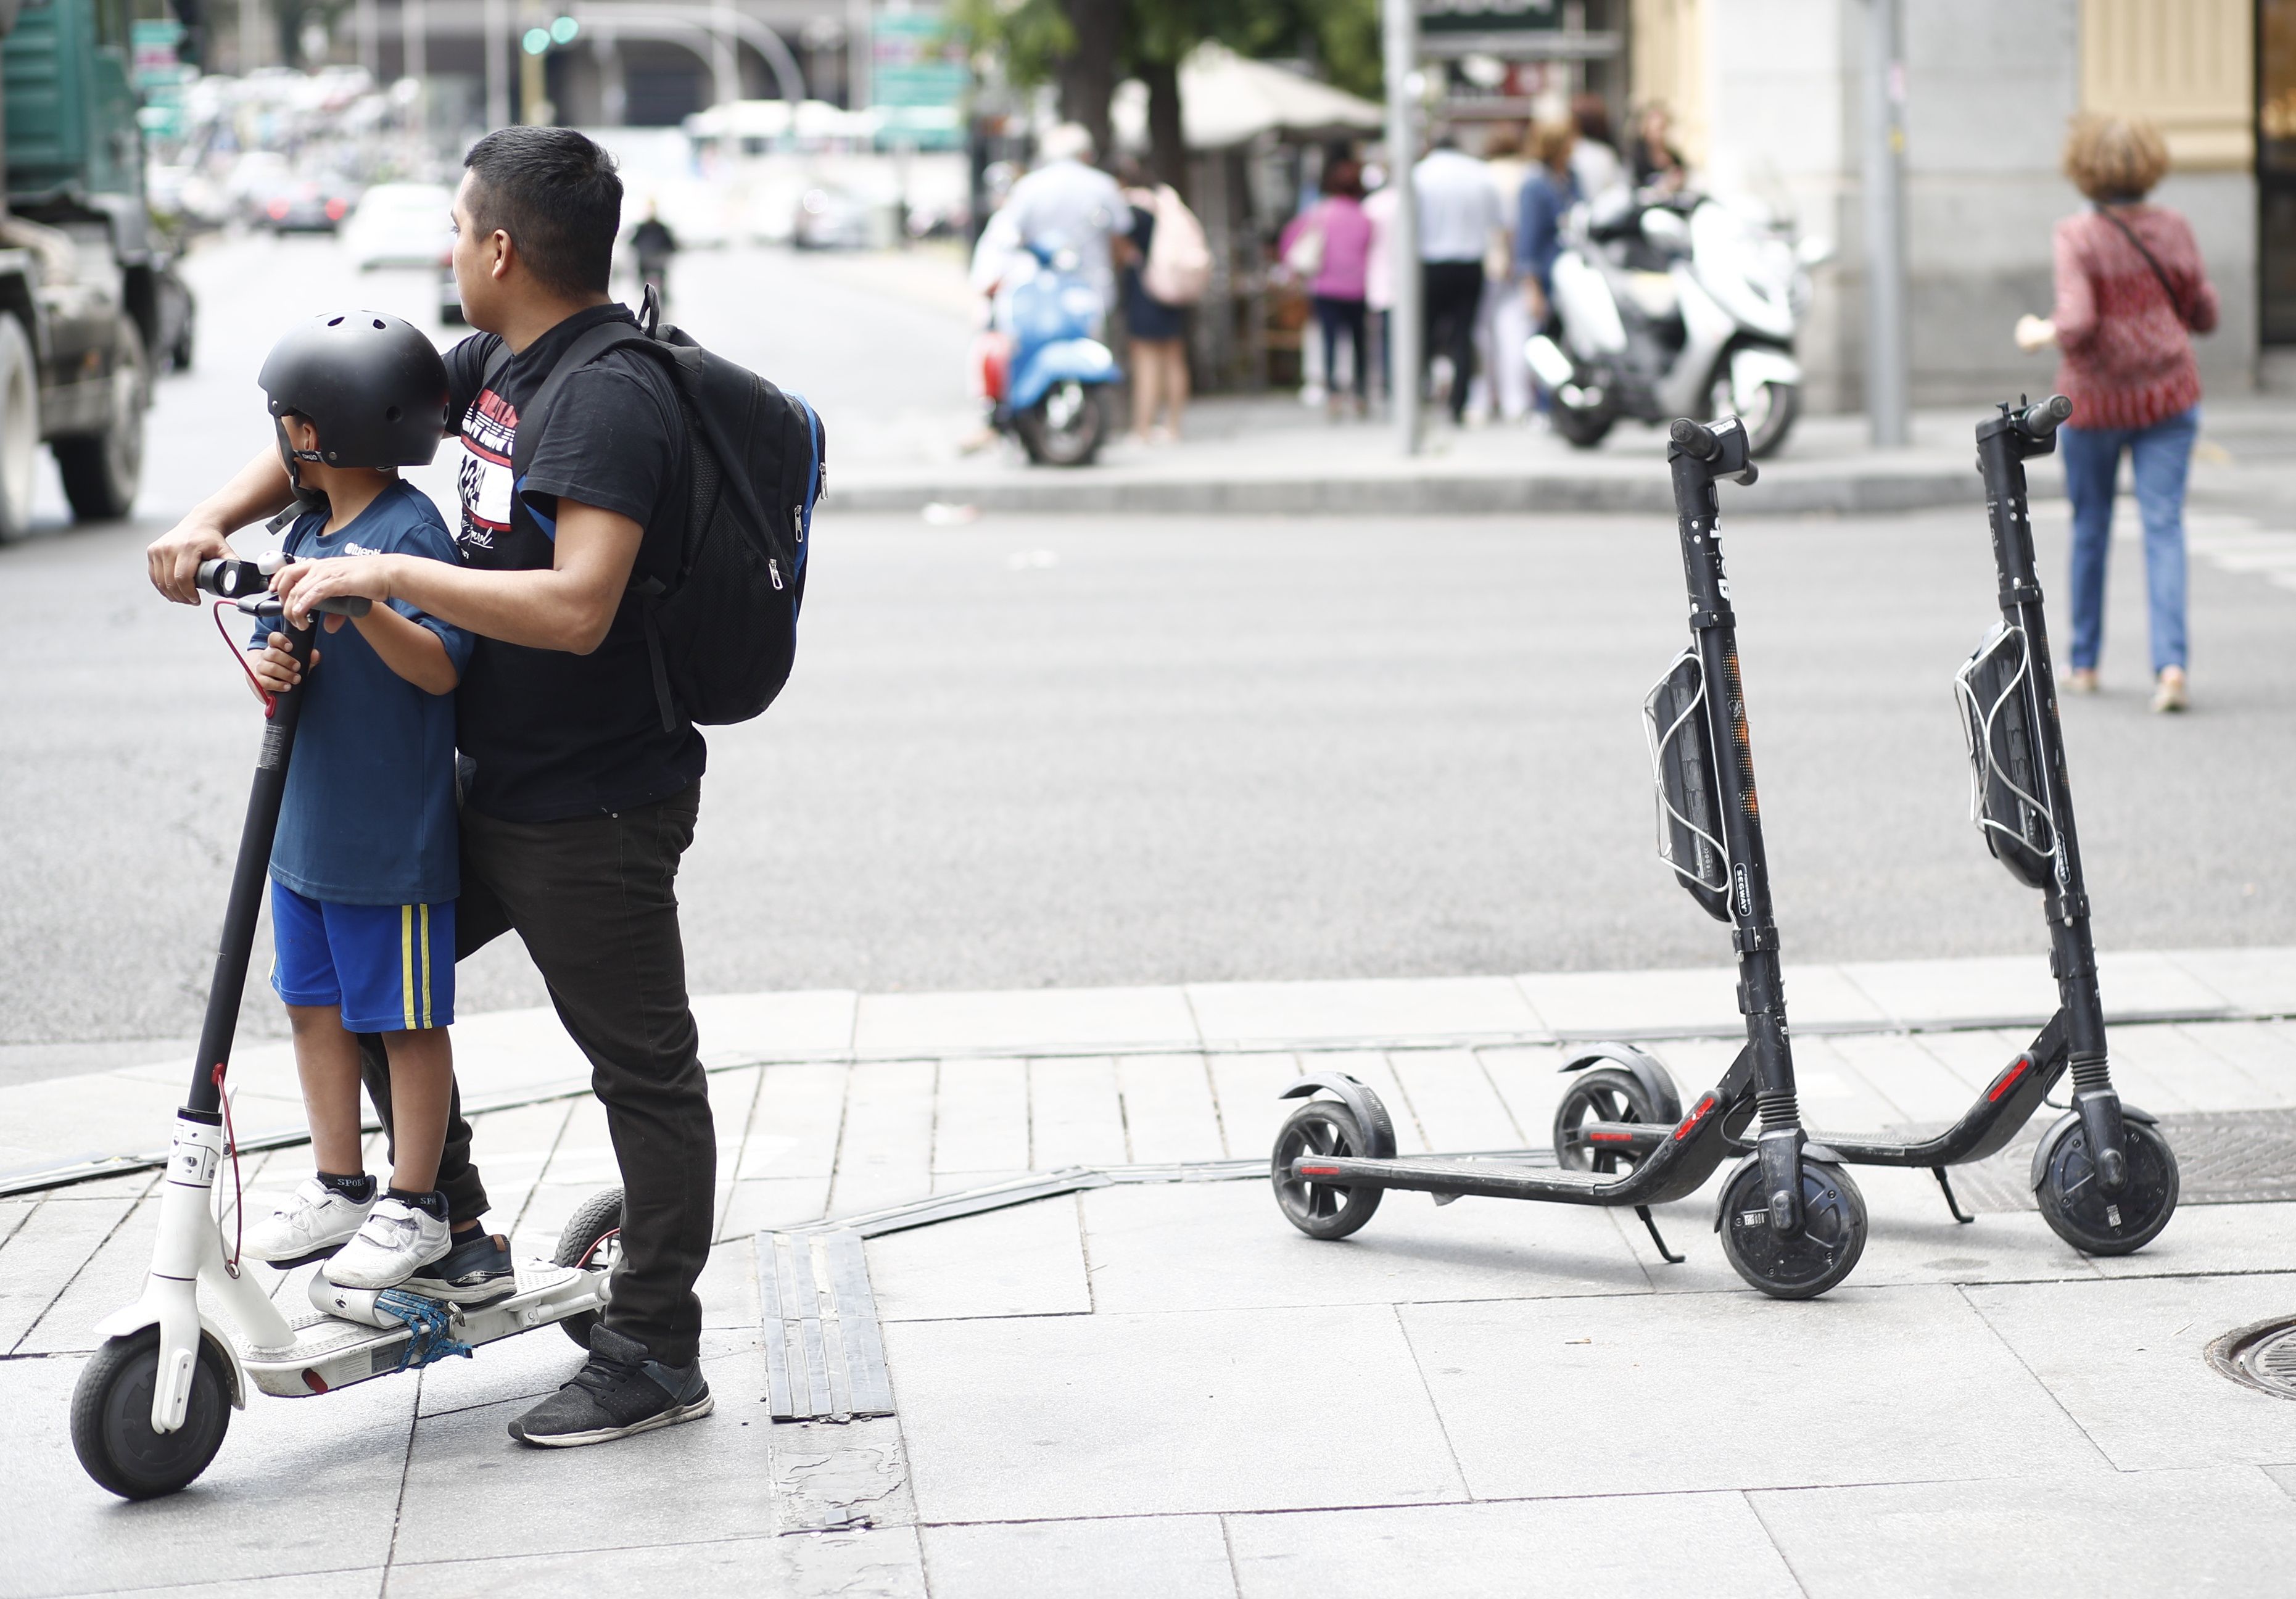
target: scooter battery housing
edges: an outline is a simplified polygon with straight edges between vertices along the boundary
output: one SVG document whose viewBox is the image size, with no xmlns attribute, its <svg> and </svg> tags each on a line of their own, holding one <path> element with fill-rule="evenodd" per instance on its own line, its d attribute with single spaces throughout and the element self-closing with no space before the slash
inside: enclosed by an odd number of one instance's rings
<svg viewBox="0 0 2296 1599">
<path fill-rule="evenodd" d="M 1672 866 L 1685 890 L 1717 920 L 1729 921 L 1729 878 L 1722 825 L 1722 808 L 1702 665 L 1694 654 L 1685 652 L 1648 694 L 1644 705 L 1645 726 L 1652 753 L 1658 806 L 1659 854 Z"/>
<path fill-rule="evenodd" d="M 1998 624 L 1956 676 L 1963 727 L 1972 766 L 1972 817 L 1994 857 L 2021 883 L 2046 890 L 2052 881 L 2056 834 L 2046 800 L 2048 782 L 2035 735 L 2034 718 L 2041 713 L 2033 694 L 2030 655 L 2021 628 Z"/>
</svg>

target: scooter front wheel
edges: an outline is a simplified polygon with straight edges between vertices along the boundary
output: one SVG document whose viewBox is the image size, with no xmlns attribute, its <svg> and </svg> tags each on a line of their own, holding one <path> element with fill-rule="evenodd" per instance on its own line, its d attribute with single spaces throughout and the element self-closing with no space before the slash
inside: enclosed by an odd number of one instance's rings
<svg viewBox="0 0 2296 1599">
<path fill-rule="evenodd" d="M 2134 1253 L 2158 1236 L 2173 1216 L 2180 1193 L 2180 1173 L 2175 1153 L 2155 1126 L 2128 1117 L 2122 1124 L 2128 1175 L 2119 1193 L 2104 1193 L 2098 1182 L 2087 1136 L 2077 1113 L 2068 1112 L 2044 1136 L 2036 1154 L 2036 1199 L 2044 1219 L 2061 1239 L 2090 1256 Z"/>
<path fill-rule="evenodd" d="M 619 1262 L 623 1217 L 623 1191 L 619 1186 L 601 1192 L 582 1205 L 563 1228 L 553 1263 L 562 1267 L 603 1267 L 610 1270 Z M 576 1345 L 586 1350 L 590 1343 L 590 1333 L 600 1319 L 596 1311 L 586 1311 L 560 1321 L 557 1324 Z"/>
<path fill-rule="evenodd" d="M 1718 1225 L 1726 1259 L 1746 1283 L 1775 1299 L 1800 1300 L 1819 1297 L 1849 1275 L 1861 1256 L 1867 1231 L 1863 1195 L 1844 1169 L 1832 1163 L 1805 1159 L 1800 1167 L 1802 1226 L 1796 1234 L 1782 1234 L 1772 1225 L 1759 1158 L 1751 1157 L 1734 1170 L 1723 1190 Z"/>
<path fill-rule="evenodd" d="M 158 1379 L 160 1329 L 155 1325 L 105 1341 L 83 1370 L 74 1392 L 70 1425 L 75 1450 L 86 1473 L 102 1488 L 130 1501 L 152 1498 L 179 1491 L 203 1472 L 221 1447 L 231 1414 L 230 1385 L 213 1341 L 202 1335 L 183 1425 L 172 1432 L 158 1433 L 151 1426 L 151 1407 Z"/>
<path fill-rule="evenodd" d="M 1330 1241 L 1348 1236 L 1364 1226 L 1377 1210 L 1384 1191 L 1375 1187 L 1351 1187 L 1294 1177 L 1290 1168 L 1297 1158 L 1322 1156 L 1360 1157 L 1370 1152 L 1359 1123 L 1353 1112 L 1337 1099 L 1311 1100 L 1292 1113 L 1277 1134 L 1271 1163 L 1271 1177 L 1279 1206 L 1287 1220 L 1310 1237 Z"/>
</svg>

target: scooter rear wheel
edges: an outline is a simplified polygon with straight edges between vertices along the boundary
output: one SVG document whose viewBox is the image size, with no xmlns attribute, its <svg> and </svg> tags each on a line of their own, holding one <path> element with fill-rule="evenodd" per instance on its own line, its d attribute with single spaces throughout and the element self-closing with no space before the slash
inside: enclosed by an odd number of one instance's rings
<svg viewBox="0 0 2296 1599">
<path fill-rule="evenodd" d="M 553 1262 L 565 1267 L 602 1266 L 610 1268 L 619 1261 L 623 1216 L 623 1191 L 617 1187 L 601 1192 L 584 1203 L 564 1226 Z M 590 1345 L 590 1332 L 599 1321 L 598 1312 L 585 1311 L 557 1323 L 570 1339 L 586 1350 Z"/>
<path fill-rule="evenodd" d="M 1014 420 L 1014 427 L 1032 463 L 1070 467 L 1090 464 L 1105 437 L 1106 419 L 1103 390 L 1099 386 L 1064 379 Z"/>
<path fill-rule="evenodd" d="M 1726 1256 L 1734 1268 L 1751 1285 L 1775 1299 L 1798 1300 L 1819 1297 L 1847 1277 L 1861 1256 L 1866 1234 L 1866 1214 L 1861 1193 L 1842 1168 L 1823 1161 L 1804 1159 L 1800 1170 L 1803 1225 L 1800 1233 L 1784 1236 L 1772 1227 L 1759 1158 L 1750 1158 L 1734 1170 L 1723 1190 L 1718 1225 Z"/>
<path fill-rule="evenodd" d="M 230 1384 L 213 1340 L 202 1335 L 183 1425 L 170 1433 L 155 1432 L 149 1415 L 158 1376 L 160 1329 L 154 1325 L 105 1341 L 85 1367 L 74 1390 L 70 1425 L 74 1449 L 86 1472 L 99 1486 L 127 1500 L 149 1499 L 176 1492 L 199 1477 L 219 1451 L 231 1412 Z"/>
<path fill-rule="evenodd" d="M 2128 1173 L 2119 1194 L 2106 1194 L 2098 1186 L 2085 1131 L 2077 1114 L 2068 1112 L 2045 1135 L 2037 1152 L 2037 1202 L 2044 1218 L 2059 1237 L 2087 1255 L 2120 1255 L 2134 1252 L 2156 1238 L 2173 1216 L 2180 1193 L 2180 1172 L 2174 1152 L 2155 1127 L 2129 1118 L 2123 1122 L 2123 1143 Z"/>
<path fill-rule="evenodd" d="M 1559 1103 L 1553 1121 L 1553 1146 L 1558 1165 L 1565 1169 L 1589 1170 L 1606 1174 L 1636 1168 L 1640 1159 L 1629 1150 L 1606 1148 L 1592 1142 L 1578 1129 L 1590 1121 L 1670 1126 L 1679 1119 L 1678 1106 L 1671 1115 L 1633 1073 L 1623 1070 L 1605 1068 L 1575 1074 Z"/>
<path fill-rule="evenodd" d="M 1311 1100 L 1294 1111 L 1279 1131 L 1271 1161 L 1271 1176 L 1279 1208 L 1292 1224 L 1311 1237 L 1325 1240 L 1343 1238 L 1362 1227 L 1377 1210 L 1384 1191 L 1375 1187 L 1352 1187 L 1295 1178 L 1291 1174 L 1292 1162 L 1301 1156 L 1363 1156 L 1370 1152 L 1359 1123 L 1349 1107 L 1335 1099 Z"/>
</svg>

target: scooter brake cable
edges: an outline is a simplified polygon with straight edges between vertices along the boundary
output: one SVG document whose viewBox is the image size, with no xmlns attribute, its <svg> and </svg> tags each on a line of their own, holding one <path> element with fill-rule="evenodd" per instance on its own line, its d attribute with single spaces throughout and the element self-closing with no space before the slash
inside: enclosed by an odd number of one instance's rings
<svg viewBox="0 0 2296 1599">
<path fill-rule="evenodd" d="M 243 1193 L 239 1153 L 232 1116 L 231 1097 L 225 1086 L 226 1065 L 219 1062 L 212 1068 L 211 1079 L 217 1087 L 223 1116 L 226 1146 L 231 1156 L 234 1182 L 234 1240 L 232 1251 L 224 1263 L 226 1275 L 236 1279 L 239 1275 L 239 1263 L 243 1245 Z"/>
<path fill-rule="evenodd" d="M 234 659 L 264 704 L 266 720 L 271 717 L 275 708 L 275 699 L 254 675 L 246 660 L 246 652 L 236 644 L 224 625 L 223 611 L 232 602 L 217 601 L 213 607 L 213 614 L 218 634 L 231 651 Z"/>
</svg>

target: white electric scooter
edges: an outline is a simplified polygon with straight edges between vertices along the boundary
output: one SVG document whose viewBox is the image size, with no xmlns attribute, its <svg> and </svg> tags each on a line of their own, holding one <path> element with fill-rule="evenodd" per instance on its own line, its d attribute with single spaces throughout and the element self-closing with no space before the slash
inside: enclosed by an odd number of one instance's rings
<svg viewBox="0 0 2296 1599">
<path fill-rule="evenodd" d="M 245 1408 L 247 1380 L 275 1397 L 308 1397 L 470 1351 L 473 1346 L 555 1322 L 585 1349 L 619 1251 L 621 1192 L 612 1189 L 588 1200 L 567 1226 L 553 1262 L 517 1262 L 513 1293 L 470 1308 L 404 1290 L 363 1291 L 337 1288 L 316 1273 L 309 1286 L 314 1312 L 289 1317 L 226 1241 L 213 1201 L 223 1163 L 233 1152 L 223 1088 L 300 709 L 299 691 L 274 696 L 252 787 L 189 1098 L 178 1112 L 164 1182 L 152 1268 L 140 1299 L 97 1325 L 104 1341 L 85 1368 L 74 1391 L 70 1426 L 78 1460 L 99 1486 L 131 1500 L 178 1491 L 201 1473 L 220 1448 L 233 1408 Z M 274 562 L 209 561 L 201 566 L 197 585 L 253 616 L 280 616 L 280 602 L 266 591 Z M 308 663 L 314 631 L 279 621 L 298 663 Z M 204 1285 L 240 1335 L 236 1344 L 199 1305 Z M 362 615 L 368 601 L 323 602 L 318 610 Z"/>
</svg>

